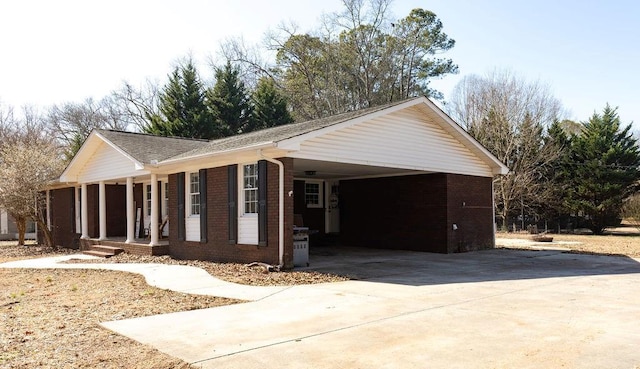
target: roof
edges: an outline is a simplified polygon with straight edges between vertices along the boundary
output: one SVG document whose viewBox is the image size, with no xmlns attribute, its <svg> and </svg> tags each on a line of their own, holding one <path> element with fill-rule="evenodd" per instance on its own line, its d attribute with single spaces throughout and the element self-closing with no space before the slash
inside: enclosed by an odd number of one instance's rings
<svg viewBox="0 0 640 369">
<path fill-rule="evenodd" d="M 275 147 L 279 150 L 290 151 L 300 151 L 300 143 L 321 135 L 398 111 L 415 107 L 422 111 L 472 152 L 487 163 L 495 174 L 506 174 L 509 169 L 426 97 L 421 96 L 319 119 L 284 125 L 210 141 L 186 138 L 157 136 L 148 134 L 108 130 L 94 130 L 62 174 L 61 180 L 69 181 L 79 174 L 86 162 L 90 160 L 102 142 L 121 153 L 123 160 L 131 162 L 137 170 L 149 170 L 150 167 L 167 166 L 196 161 L 228 154 L 232 152 L 249 152 L 258 148 Z M 110 166 L 116 166 L 115 162 L 109 160 Z"/>
<path fill-rule="evenodd" d="M 162 161 L 188 151 L 196 149 L 208 145 L 208 141 L 204 140 L 175 137 L 169 137 L 157 136 L 148 134 L 108 130 L 97 129 L 96 132 L 118 147 L 132 157 L 141 163 L 149 164 L 153 161 Z"/>
<path fill-rule="evenodd" d="M 314 120 L 278 126 L 261 130 L 238 135 L 210 141 L 207 144 L 179 154 L 169 159 L 181 159 L 248 147 L 263 143 L 277 142 L 298 136 L 360 117 L 420 98 L 420 97 L 399 101 L 387 104 L 344 113 L 332 116 Z"/>
</svg>

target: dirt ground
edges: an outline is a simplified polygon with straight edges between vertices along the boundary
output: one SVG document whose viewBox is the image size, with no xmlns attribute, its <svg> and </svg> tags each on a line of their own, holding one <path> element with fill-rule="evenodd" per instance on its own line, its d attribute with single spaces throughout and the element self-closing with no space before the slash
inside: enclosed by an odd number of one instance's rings
<svg viewBox="0 0 640 369">
<path fill-rule="evenodd" d="M 600 254 L 604 255 L 625 256 L 636 258 L 640 258 L 640 233 L 635 229 L 631 228 L 615 229 L 615 234 L 603 235 L 586 235 L 564 234 L 548 234 L 553 238 L 553 242 L 548 245 L 553 246 L 558 246 L 570 249 L 574 253 Z M 496 234 L 496 238 L 522 239 L 527 240 L 531 240 L 531 235 L 527 233 L 506 233 L 500 232 Z M 521 248 L 514 245 L 507 248 Z M 523 248 L 529 248 L 525 246 Z"/>
<path fill-rule="evenodd" d="M 92 270 L 52 270 L 0 269 L 0 359 L 0 368 L 191 368 L 184 362 L 164 354 L 154 349 L 113 333 L 99 326 L 100 322 L 225 305 L 242 302 L 223 298 L 192 295 L 163 290 L 147 285 L 142 276 L 123 272 Z M 249 268 L 239 264 L 220 264 L 192 261 L 180 261 L 165 257 L 141 257 L 129 255 L 123 255 L 98 262 L 160 262 L 170 264 L 183 264 L 199 266 L 219 277 L 239 283 L 264 285 L 317 283 L 345 279 L 339 276 L 305 272 L 266 273 L 262 268 Z M 0 263 L 20 259 L 58 255 L 77 251 L 51 249 L 33 245 L 19 247 L 13 242 L 0 242 Z"/>
</svg>

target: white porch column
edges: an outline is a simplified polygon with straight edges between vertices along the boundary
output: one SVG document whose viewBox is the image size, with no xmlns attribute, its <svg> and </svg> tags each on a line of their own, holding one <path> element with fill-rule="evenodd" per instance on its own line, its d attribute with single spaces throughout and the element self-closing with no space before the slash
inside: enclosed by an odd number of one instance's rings
<svg viewBox="0 0 640 369">
<path fill-rule="evenodd" d="M 51 213 L 50 194 L 50 190 L 46 190 L 46 217 L 47 227 L 50 231 L 51 229 Z"/>
<path fill-rule="evenodd" d="M 159 210 L 158 195 L 157 174 L 151 174 L 151 203 L 150 236 L 151 239 L 150 244 L 151 246 L 158 245 L 159 241 L 159 226 L 158 222 Z"/>
<path fill-rule="evenodd" d="M 126 182 L 126 212 L 127 236 L 126 243 L 130 243 L 134 242 L 135 236 L 135 229 L 134 194 L 134 186 L 132 177 L 127 177 Z"/>
<path fill-rule="evenodd" d="M 104 181 L 100 181 L 99 184 L 99 240 L 106 240 L 107 238 L 106 212 L 106 189 Z"/>
<path fill-rule="evenodd" d="M 82 232 L 81 239 L 89 239 L 88 230 L 88 215 L 87 192 L 87 184 L 83 183 L 81 186 L 81 234 Z"/>
</svg>

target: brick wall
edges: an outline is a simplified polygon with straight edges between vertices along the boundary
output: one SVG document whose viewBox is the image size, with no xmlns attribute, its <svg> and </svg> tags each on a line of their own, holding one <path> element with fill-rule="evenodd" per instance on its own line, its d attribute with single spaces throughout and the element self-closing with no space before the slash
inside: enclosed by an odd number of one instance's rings
<svg viewBox="0 0 640 369">
<path fill-rule="evenodd" d="M 474 250 L 494 248 L 493 206 L 492 189 L 492 178 L 448 174 L 447 176 L 448 200 L 447 208 L 448 214 L 448 252 L 462 252 Z M 457 225 L 457 230 L 453 230 L 453 224 Z"/>
<path fill-rule="evenodd" d="M 493 237 L 491 178 L 486 178 L 438 173 L 420 175 L 341 181 L 340 186 L 341 231 L 340 240 L 342 244 L 366 247 L 423 251 L 443 253 L 464 251 L 493 247 Z M 459 229 L 453 231 L 454 222 Z"/>
<path fill-rule="evenodd" d="M 176 174 L 169 175 L 169 232 L 170 254 L 175 258 L 208 260 L 220 262 L 239 262 L 244 263 L 258 261 L 276 265 L 279 261 L 278 248 L 278 211 L 279 187 L 278 180 L 279 174 L 277 165 L 269 163 L 267 175 L 268 179 L 267 208 L 268 219 L 267 246 L 229 244 L 228 238 L 228 188 L 227 167 L 209 168 L 207 172 L 207 213 L 208 223 L 206 243 L 185 241 L 178 241 L 177 195 Z M 293 258 L 293 198 L 286 195 L 293 189 L 293 160 L 289 158 L 283 158 L 285 169 L 285 248 L 284 256 L 285 266 L 291 267 Z"/>
<path fill-rule="evenodd" d="M 52 233 L 54 244 L 58 246 L 77 249 L 79 246 L 78 240 L 80 235 L 75 232 L 75 188 L 64 188 L 50 191 L 50 201 L 51 223 Z"/>
<path fill-rule="evenodd" d="M 122 237 L 126 236 L 126 185 L 106 185 L 105 187 L 106 197 L 107 237 Z"/>
<path fill-rule="evenodd" d="M 440 252 L 446 252 L 447 233 L 445 228 L 447 219 L 446 208 L 446 176 L 442 174 L 406 176 L 340 181 L 340 240 L 342 244 L 365 247 Z"/>
</svg>

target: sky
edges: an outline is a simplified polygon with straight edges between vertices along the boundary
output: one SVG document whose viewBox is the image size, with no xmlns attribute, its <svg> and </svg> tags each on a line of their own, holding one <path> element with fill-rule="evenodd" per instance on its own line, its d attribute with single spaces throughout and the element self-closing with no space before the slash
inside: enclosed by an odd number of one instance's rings
<svg viewBox="0 0 640 369">
<path fill-rule="evenodd" d="M 230 37 L 242 36 L 249 44 L 261 42 L 266 31 L 282 22 L 294 21 L 301 31 L 310 31 L 318 26 L 320 15 L 341 10 L 341 0 L 217 0 L 92 0 L 21 0 L 0 2 L 0 103 L 18 108 L 27 105 L 44 108 L 53 104 L 82 101 L 87 98 L 99 99 L 122 86 L 124 80 L 136 86 L 149 79 L 164 83 L 176 61 L 190 54 L 199 64 L 199 70 L 206 74 L 208 60 L 217 55 L 220 42 Z M 460 79 L 471 74 L 484 75 L 495 69 L 507 69 L 530 81 L 539 81 L 548 85 L 553 95 L 563 103 L 569 119 L 584 121 L 607 104 L 616 107 L 623 123 L 635 122 L 634 131 L 640 130 L 640 2 L 628 0 L 539 0 L 535 1 L 515 0 L 468 1 L 458 0 L 394 0 L 391 10 L 395 19 L 403 18 L 414 8 L 424 8 L 435 12 L 443 23 L 445 32 L 456 41 L 455 47 L 441 56 L 451 58 L 459 67 L 459 73 L 432 82 L 432 86 L 444 93 L 445 101 Z"/>
</svg>

